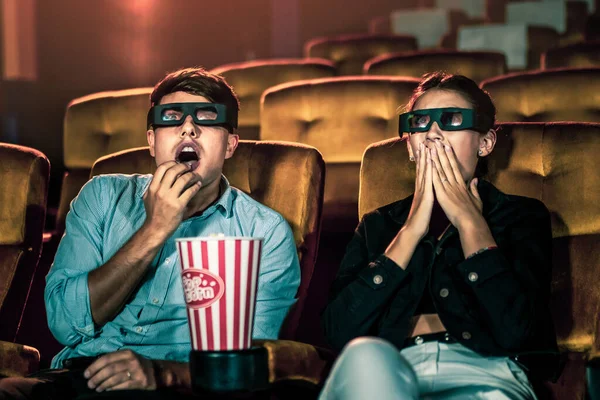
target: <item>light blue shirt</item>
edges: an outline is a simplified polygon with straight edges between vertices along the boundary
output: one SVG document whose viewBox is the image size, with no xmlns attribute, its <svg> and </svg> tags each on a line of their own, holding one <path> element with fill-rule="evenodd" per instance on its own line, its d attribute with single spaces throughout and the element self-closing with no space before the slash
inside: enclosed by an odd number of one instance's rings
<svg viewBox="0 0 600 400">
<path fill-rule="evenodd" d="M 57 354 L 52 361 L 52 368 L 62 368 L 62 360 L 79 356 L 92 356 L 124 349 L 130 349 L 148 358 L 187 361 L 191 347 L 187 316 L 175 243 L 175 238 L 202 236 L 219 233 L 229 236 L 264 237 L 258 287 L 253 339 L 276 339 L 283 321 L 295 298 L 300 281 L 300 271 L 295 241 L 289 225 L 281 215 L 233 187 L 222 177 L 223 192 L 218 201 L 198 216 L 185 220 L 165 243 L 154 259 L 140 285 L 122 311 L 111 321 L 102 326 L 95 326 L 91 312 L 88 285 L 88 273 L 104 264 L 126 243 L 145 221 L 146 214 L 142 197 L 151 180 L 152 175 L 106 175 L 96 177 L 87 183 L 72 203 L 66 219 L 66 229 L 51 269 L 46 279 L 45 300 L 49 326 L 56 339 L 67 347 Z"/>
</svg>

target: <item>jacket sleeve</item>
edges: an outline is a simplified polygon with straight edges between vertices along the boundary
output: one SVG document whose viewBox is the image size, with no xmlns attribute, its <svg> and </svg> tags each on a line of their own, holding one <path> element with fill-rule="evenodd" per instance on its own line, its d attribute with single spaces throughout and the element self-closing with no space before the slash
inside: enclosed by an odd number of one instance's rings
<svg viewBox="0 0 600 400">
<path fill-rule="evenodd" d="M 329 302 L 322 316 L 322 322 L 326 337 L 330 344 L 335 348 L 339 350 L 349 341 L 357 337 L 372 334 L 378 320 L 385 312 L 388 304 L 398 292 L 408 285 L 410 273 L 410 268 L 402 269 L 395 262 L 383 255 L 370 256 L 365 239 L 365 217 L 360 223 L 356 230 L 352 239 L 347 248 L 338 273 L 330 291 L 330 297 Z"/>
<path fill-rule="evenodd" d="M 508 228 L 505 241 L 496 249 L 489 250 L 467 259 L 458 265 L 459 272 L 464 281 L 477 298 L 480 312 L 498 344 L 507 350 L 519 350 L 536 337 L 539 330 L 548 328 L 545 321 L 549 319 L 549 307 L 551 274 L 552 236 L 550 214 L 541 202 L 535 201 L 534 205 L 523 209 L 523 216 Z"/>
</svg>

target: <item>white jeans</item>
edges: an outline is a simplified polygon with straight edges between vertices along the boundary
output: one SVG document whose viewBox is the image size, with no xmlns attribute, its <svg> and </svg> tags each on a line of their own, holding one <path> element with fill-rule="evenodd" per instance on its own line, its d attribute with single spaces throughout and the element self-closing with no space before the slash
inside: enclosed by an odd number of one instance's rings
<svg viewBox="0 0 600 400">
<path fill-rule="evenodd" d="M 515 363 L 507 357 L 484 357 L 458 343 L 428 342 L 406 348 L 400 352 L 388 342 L 378 338 L 365 337 L 353 340 L 344 349 L 335 363 L 319 399 L 324 400 L 350 400 L 459 399 L 487 399 L 536 400 L 537 398 L 523 370 Z"/>
</svg>

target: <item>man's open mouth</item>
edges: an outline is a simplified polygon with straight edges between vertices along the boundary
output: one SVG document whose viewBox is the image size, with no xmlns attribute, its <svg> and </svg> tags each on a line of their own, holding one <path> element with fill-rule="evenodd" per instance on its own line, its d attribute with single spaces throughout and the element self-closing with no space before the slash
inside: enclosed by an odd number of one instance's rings
<svg viewBox="0 0 600 400">
<path fill-rule="evenodd" d="M 195 170 L 199 164 L 199 154 L 198 148 L 194 145 L 186 144 L 182 144 L 177 148 L 175 160 L 179 163 L 185 163 L 189 165 L 192 170 Z"/>
</svg>

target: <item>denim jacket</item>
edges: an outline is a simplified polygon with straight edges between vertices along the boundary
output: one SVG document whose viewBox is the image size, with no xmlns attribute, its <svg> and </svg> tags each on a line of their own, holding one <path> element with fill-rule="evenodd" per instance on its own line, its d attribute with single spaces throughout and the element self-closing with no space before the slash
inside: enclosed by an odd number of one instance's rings
<svg viewBox="0 0 600 400">
<path fill-rule="evenodd" d="M 529 198 L 504 194 L 488 182 L 480 180 L 478 190 L 483 202 L 483 215 L 498 246 L 466 259 L 463 254 L 458 230 L 452 225 L 439 240 L 431 236 L 424 237 L 418 244 L 408 265 L 404 269 L 382 254 L 408 218 L 413 196 L 382 207 L 363 217 L 348 247 L 330 293 L 330 301 L 323 314 L 322 320 L 327 340 L 338 350 L 354 338 L 367 335 L 382 337 L 400 348 L 409 333 L 410 321 L 427 285 L 439 317 L 449 333 L 470 349 L 487 356 L 508 356 L 523 363 L 526 370 L 536 369 L 543 380 L 554 376 L 557 369 L 557 344 L 549 307 L 551 280 L 551 258 L 552 234 L 549 212 L 542 202 Z"/>
</svg>

